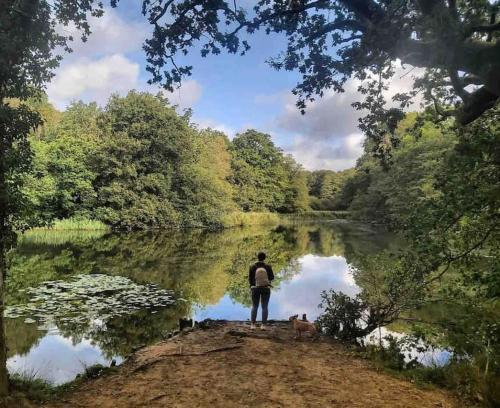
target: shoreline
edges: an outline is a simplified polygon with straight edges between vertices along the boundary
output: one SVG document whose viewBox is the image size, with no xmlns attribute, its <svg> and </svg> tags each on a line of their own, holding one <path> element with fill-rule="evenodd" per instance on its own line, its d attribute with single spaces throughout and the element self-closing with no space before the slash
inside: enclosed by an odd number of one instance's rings
<svg viewBox="0 0 500 408">
<path fill-rule="evenodd" d="M 108 225 L 96 220 L 88 219 L 77 220 L 71 219 L 55 220 L 53 226 L 39 227 L 35 227 L 21 233 L 26 234 L 40 232 L 77 232 L 75 231 L 90 232 L 117 233 L 123 232 L 146 231 L 177 231 L 198 229 L 212 231 L 217 231 L 234 228 L 271 225 L 277 225 L 282 222 L 308 221 L 315 222 L 341 220 L 348 220 L 346 211 L 309 211 L 304 213 L 285 213 L 255 212 L 227 213 L 227 217 L 236 217 L 236 219 L 229 220 L 227 224 L 223 222 L 220 227 L 214 228 L 207 226 L 188 226 L 152 227 L 134 230 L 120 229 L 115 229 Z M 256 218 L 255 223 L 251 218 Z"/>
</svg>

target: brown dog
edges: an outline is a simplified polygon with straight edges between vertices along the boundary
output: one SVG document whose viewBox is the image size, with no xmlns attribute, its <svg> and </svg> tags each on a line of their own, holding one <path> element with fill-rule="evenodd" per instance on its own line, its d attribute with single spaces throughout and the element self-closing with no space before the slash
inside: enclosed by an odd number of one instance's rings
<svg viewBox="0 0 500 408">
<path fill-rule="evenodd" d="M 317 330 L 316 326 L 312 323 L 307 321 L 302 321 L 298 319 L 298 315 L 294 315 L 289 318 L 289 320 L 293 322 L 293 326 L 295 331 L 296 331 L 296 338 L 301 338 L 301 333 L 304 332 L 310 332 L 314 338 L 317 334 Z"/>
</svg>

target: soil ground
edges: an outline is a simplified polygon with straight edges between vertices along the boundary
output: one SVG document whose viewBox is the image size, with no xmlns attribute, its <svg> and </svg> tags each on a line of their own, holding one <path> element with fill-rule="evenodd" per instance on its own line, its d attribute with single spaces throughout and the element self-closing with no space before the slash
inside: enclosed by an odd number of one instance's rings
<svg viewBox="0 0 500 408">
<path fill-rule="evenodd" d="M 400 380 L 378 371 L 367 362 L 350 353 L 344 346 L 325 339 L 314 341 L 310 338 L 294 339 L 294 333 L 289 323 L 276 323 L 264 331 L 251 329 L 246 323 L 226 322 L 212 325 L 209 329 L 195 329 L 168 340 L 138 351 L 115 371 L 85 382 L 61 400 L 43 406 L 53 408 L 72 408 L 201 407 L 298 407 L 387 407 L 416 408 L 457 407 L 462 406 L 444 391 L 421 389 L 408 381 Z"/>
</svg>

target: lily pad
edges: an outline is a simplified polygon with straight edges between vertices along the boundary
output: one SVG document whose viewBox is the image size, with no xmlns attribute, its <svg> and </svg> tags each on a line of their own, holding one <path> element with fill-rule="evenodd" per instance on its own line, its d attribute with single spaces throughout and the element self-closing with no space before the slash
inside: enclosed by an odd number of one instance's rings
<svg viewBox="0 0 500 408">
<path fill-rule="evenodd" d="M 39 329 L 48 329 L 49 323 L 68 324 L 84 324 L 98 319 L 104 328 L 109 320 L 115 317 L 134 313 L 142 309 L 155 309 L 174 304 L 173 291 L 162 289 L 153 284 L 140 285 L 125 277 L 100 274 L 91 275 L 78 275 L 69 281 L 52 281 L 46 282 L 37 287 L 26 288 L 26 292 L 29 296 L 29 303 L 18 305 L 8 306 L 5 311 L 5 318 L 25 318 L 24 323 L 39 323 Z"/>
</svg>

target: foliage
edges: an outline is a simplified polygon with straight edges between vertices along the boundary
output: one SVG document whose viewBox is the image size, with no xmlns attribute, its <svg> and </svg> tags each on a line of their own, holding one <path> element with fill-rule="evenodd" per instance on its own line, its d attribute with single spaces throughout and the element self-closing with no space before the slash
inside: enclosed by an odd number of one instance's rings
<svg viewBox="0 0 500 408">
<path fill-rule="evenodd" d="M 50 121 L 51 112 L 41 108 L 41 115 L 29 105 L 28 100 L 32 97 L 32 106 L 38 100 L 43 101 L 42 90 L 45 83 L 52 77 L 54 68 L 58 65 L 60 58 L 53 50 L 68 50 L 68 40 L 72 39 L 56 31 L 56 22 L 71 23 L 86 37 L 90 32 L 87 20 L 87 13 L 97 16 L 101 15 L 103 5 L 86 2 L 76 6 L 66 2 L 51 4 L 46 1 L 37 2 L 8 0 L 2 7 L 0 19 L 0 93 L 0 212 L 1 235 L 0 239 L 2 258 L 0 262 L 3 269 L 3 246 L 11 244 L 14 237 L 12 229 L 25 229 L 40 222 L 37 218 L 33 219 L 31 209 L 21 190 L 26 173 L 30 170 L 31 160 L 31 151 L 28 144 L 28 134 L 36 130 L 43 134 L 42 119 Z"/>
<path fill-rule="evenodd" d="M 199 226 L 213 228 L 217 228 L 224 224 L 225 215 L 236 210 L 236 206 L 233 199 L 234 191 L 233 186 L 229 181 L 232 174 L 231 165 L 231 155 L 229 151 L 229 141 L 226 135 L 220 132 L 207 129 L 197 134 L 194 139 L 195 151 L 195 161 L 187 167 L 184 175 L 180 175 L 183 179 L 185 186 L 182 190 L 181 201 L 183 202 L 182 209 L 185 224 L 193 226 Z"/>
<path fill-rule="evenodd" d="M 343 0 L 305 1 L 258 1 L 252 9 L 229 1 L 194 2 L 189 0 L 165 1 L 158 2 L 144 1 L 144 13 L 155 27 L 152 37 L 146 41 L 145 49 L 153 82 L 160 82 L 170 89 L 184 77 L 191 74 L 192 67 L 177 64 L 174 57 L 188 54 L 191 49 L 196 49 L 204 57 L 210 54 L 218 55 L 224 50 L 230 53 L 244 54 L 250 49 L 249 36 L 261 29 L 265 34 L 283 34 L 288 42 L 285 51 L 268 61 L 273 68 L 298 71 L 303 80 L 292 90 L 299 98 L 297 104 L 303 111 L 307 102 L 322 96 L 327 88 L 341 93 L 346 80 L 353 77 L 363 82 L 359 88 L 366 96 L 365 100 L 353 105 L 369 113 L 360 121 L 361 129 L 374 142 L 373 149 L 379 156 L 386 157 L 391 144 L 397 141 L 392 135 L 397 122 L 402 116 L 401 108 L 407 107 L 409 101 L 420 91 L 426 104 L 432 107 L 435 114 L 445 117 L 454 114 L 461 124 L 470 123 L 494 106 L 500 95 L 498 76 L 500 68 L 498 33 L 500 26 L 496 20 L 498 3 L 485 0 L 460 2 L 437 0 L 400 2 L 396 0 L 378 2 L 374 0 L 352 1 Z M 397 94 L 392 99 L 400 104 L 397 108 L 387 108 L 384 96 L 388 81 L 395 77 L 395 60 L 417 67 L 426 68 L 423 73 L 415 74 L 415 90 Z M 440 104 L 452 105 L 455 109 L 441 109 Z M 471 84 L 476 86 L 472 89 L 466 87 Z"/>
<path fill-rule="evenodd" d="M 306 195 L 305 176 L 301 172 L 300 167 L 290 158 L 285 156 L 280 148 L 275 146 L 270 135 L 258 132 L 254 130 L 249 130 L 234 137 L 231 144 L 233 176 L 231 180 L 236 189 L 235 199 L 240 208 L 244 211 L 268 211 L 287 212 L 300 211 L 308 208 Z"/>
<path fill-rule="evenodd" d="M 105 109 L 103 121 L 106 132 L 104 146 L 95 156 L 94 166 L 99 171 L 94 185 L 97 192 L 97 206 L 95 213 L 97 218 L 116 228 L 138 229 L 149 227 L 175 226 L 181 223 L 181 214 L 176 206 L 182 186 L 177 175 L 181 169 L 192 161 L 193 132 L 184 118 L 178 116 L 173 108 L 169 107 L 164 99 L 144 93 L 130 92 L 126 97 L 112 96 Z"/>
<path fill-rule="evenodd" d="M 90 217 L 96 204 L 97 195 L 94 189 L 94 184 L 97 174 L 97 170 L 91 166 L 91 160 L 99 150 L 102 138 L 102 132 L 97 123 L 101 111 L 94 102 L 87 105 L 80 102 L 76 102 L 69 106 L 61 116 L 56 124 L 45 123 L 43 135 L 36 133 L 32 135 L 30 142 L 34 153 L 33 172 L 27 176 L 24 191 L 32 205 L 33 211 L 42 221 L 49 222 L 55 218 Z M 38 104 L 37 109 L 51 110 L 51 105 L 46 102 L 42 105 Z"/>
<path fill-rule="evenodd" d="M 340 195 L 340 200 L 346 203 L 350 213 L 353 218 L 381 223 L 393 229 L 406 229 L 415 207 L 407 205 L 410 202 L 417 206 L 437 194 L 434 184 L 437 173 L 456 143 L 456 137 L 449 127 L 441 128 L 426 120 L 420 127 L 417 135 L 413 130 L 417 123 L 417 115 L 412 113 L 399 123 L 396 134 L 400 141 L 398 147 L 393 150 L 391 166 L 387 168 L 371 155 L 370 143 L 366 143 L 364 154 L 358 161 L 354 175 L 347 180 Z"/>
<path fill-rule="evenodd" d="M 342 193 L 345 185 L 349 179 L 355 175 L 355 170 L 353 169 L 346 170 L 337 172 L 329 170 L 321 170 L 310 172 L 308 175 L 308 187 L 311 198 L 311 208 L 314 210 L 345 210 L 348 206 L 342 201 Z"/>
<path fill-rule="evenodd" d="M 189 114 L 179 115 L 163 97 L 132 91 L 125 97 L 113 96 L 104 110 L 92 103 L 75 102 L 62 113 L 56 111 L 47 101 L 34 103 L 35 108 L 56 117 L 44 125 L 43 131 L 34 132 L 30 138 L 33 154 L 33 170 L 22 178 L 23 183 L 20 192 L 29 206 L 30 216 L 40 224 L 51 223 L 58 219 L 96 219 L 116 229 L 137 229 L 175 227 L 202 227 L 211 229 L 258 222 L 263 217 L 237 213 L 252 210 L 296 213 L 307 212 L 309 200 L 306 183 L 306 174 L 298 164 L 274 145 L 269 136 L 255 131 L 248 131 L 231 142 L 223 133 L 209 129 L 199 130 L 189 122 Z"/>
<path fill-rule="evenodd" d="M 498 293 L 499 281 L 499 199 L 500 195 L 499 114 L 498 108 L 493 108 L 467 127 L 457 127 L 451 120 L 435 125 L 429 119 L 429 112 L 407 115 L 396 131 L 400 143 L 393 151 L 390 165 L 378 162 L 369 155 L 370 146 L 366 146 L 366 153 L 358 162 L 355 175 L 346 182 L 342 194 L 350 198 L 349 213 L 354 217 L 381 223 L 400 233 L 404 238 L 406 248 L 395 253 L 364 258 L 356 262 L 356 282 L 364 288 L 360 295 L 369 305 L 383 305 L 394 310 L 394 316 L 411 314 L 409 330 L 424 333 L 427 341 L 445 345 L 452 349 L 457 359 L 467 359 L 470 370 L 462 371 L 471 375 L 469 386 L 470 390 L 479 390 L 474 372 L 481 373 L 485 384 L 496 384 L 500 375 L 498 364 L 500 358 L 498 321 L 499 317 Z M 430 318 L 423 313 L 428 304 L 447 304 L 447 313 Z M 483 399 L 495 401 L 493 387 L 488 386 L 480 392 Z M 469 393 L 456 383 L 457 391 Z"/>
<path fill-rule="evenodd" d="M 360 326 L 367 305 L 358 298 L 351 298 L 347 295 L 341 292 L 338 293 L 331 289 L 330 292 L 322 292 L 322 303 L 318 306 L 324 310 L 317 320 L 317 323 L 325 334 L 346 342 L 356 343 L 360 337 L 366 336 L 373 330 L 372 328 L 366 329 Z"/>
</svg>

